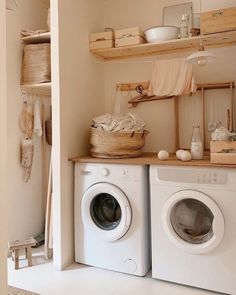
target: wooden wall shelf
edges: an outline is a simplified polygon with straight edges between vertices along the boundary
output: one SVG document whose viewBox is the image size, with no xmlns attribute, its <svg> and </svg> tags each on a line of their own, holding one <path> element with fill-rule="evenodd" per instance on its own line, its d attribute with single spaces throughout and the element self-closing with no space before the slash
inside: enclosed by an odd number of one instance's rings
<svg viewBox="0 0 236 295">
<path fill-rule="evenodd" d="M 51 96 L 51 82 L 47 82 L 49 83 L 30 84 L 23 84 L 21 85 L 21 89 L 24 93 L 25 92 L 36 95 L 47 96 Z"/>
<path fill-rule="evenodd" d="M 230 31 L 221 33 L 207 35 L 194 37 L 183 39 L 179 39 L 161 42 L 155 43 L 149 43 L 138 45 L 121 47 L 117 48 L 102 49 L 92 50 L 91 51 L 96 57 L 101 58 L 106 61 L 113 60 L 123 59 L 128 58 L 143 57 L 147 56 L 165 54 L 196 50 L 200 43 L 201 40 L 206 48 L 215 47 L 220 47 L 236 45 L 236 31 Z"/>
<path fill-rule="evenodd" d="M 210 162 L 210 157 L 209 155 L 203 156 L 205 157 L 201 160 L 193 160 L 186 162 L 176 159 L 175 155 L 171 155 L 169 159 L 165 161 L 158 160 L 157 153 L 143 153 L 142 157 L 135 158 L 119 159 L 107 159 L 95 158 L 91 156 L 77 157 L 69 159 L 71 161 L 75 163 L 87 163 L 110 164 L 116 164 L 139 165 L 164 165 L 171 166 L 204 167 L 220 167 L 235 168 L 236 166 L 236 165 L 216 164 Z"/>
<path fill-rule="evenodd" d="M 33 44 L 46 43 L 50 43 L 51 39 L 51 32 L 48 32 L 44 33 L 38 34 L 31 36 L 29 36 L 21 38 L 22 41 L 26 44 Z"/>
</svg>

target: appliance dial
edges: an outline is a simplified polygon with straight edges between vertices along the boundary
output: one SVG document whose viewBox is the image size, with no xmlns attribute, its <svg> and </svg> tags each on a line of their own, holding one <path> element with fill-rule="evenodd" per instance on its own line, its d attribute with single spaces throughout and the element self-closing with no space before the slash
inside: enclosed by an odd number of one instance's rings
<svg viewBox="0 0 236 295">
<path fill-rule="evenodd" d="M 109 175 L 110 173 L 108 169 L 106 168 L 102 168 L 100 171 L 101 176 L 104 176 L 105 177 Z"/>
</svg>

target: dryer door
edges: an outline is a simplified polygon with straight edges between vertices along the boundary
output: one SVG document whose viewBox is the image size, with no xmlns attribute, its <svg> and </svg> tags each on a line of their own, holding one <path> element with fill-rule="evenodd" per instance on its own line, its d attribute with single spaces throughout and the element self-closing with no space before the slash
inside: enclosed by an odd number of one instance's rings
<svg viewBox="0 0 236 295">
<path fill-rule="evenodd" d="M 115 241 L 119 239 L 126 234 L 131 224 L 132 211 L 128 200 L 124 193 L 119 188 L 114 185 L 107 183 L 98 183 L 91 186 L 84 194 L 81 205 L 81 210 L 82 220 L 87 229 L 93 231 L 96 236 L 101 239 L 107 241 Z"/>
<path fill-rule="evenodd" d="M 224 234 L 224 219 L 221 211 L 215 202 L 207 195 L 198 191 L 190 190 L 184 190 L 176 193 L 171 196 L 164 205 L 162 213 L 162 219 L 164 230 L 173 243 L 184 251 L 194 254 L 201 254 L 209 252 L 218 246 L 222 239 Z"/>
</svg>

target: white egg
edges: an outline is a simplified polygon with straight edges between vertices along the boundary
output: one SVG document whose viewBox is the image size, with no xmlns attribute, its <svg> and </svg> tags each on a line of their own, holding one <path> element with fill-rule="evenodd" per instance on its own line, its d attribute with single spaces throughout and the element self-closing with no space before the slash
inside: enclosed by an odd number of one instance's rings
<svg viewBox="0 0 236 295">
<path fill-rule="evenodd" d="M 188 151 L 183 151 L 181 154 L 181 160 L 184 161 L 191 161 L 192 157 L 190 152 Z"/>
<path fill-rule="evenodd" d="M 180 160 L 181 160 L 181 155 L 183 151 L 184 153 L 184 150 L 180 149 L 181 150 L 177 150 L 176 153 L 176 158 Z"/>
<path fill-rule="evenodd" d="M 167 160 L 169 157 L 169 153 L 167 151 L 163 150 L 162 150 L 158 152 L 158 158 L 161 160 Z"/>
</svg>

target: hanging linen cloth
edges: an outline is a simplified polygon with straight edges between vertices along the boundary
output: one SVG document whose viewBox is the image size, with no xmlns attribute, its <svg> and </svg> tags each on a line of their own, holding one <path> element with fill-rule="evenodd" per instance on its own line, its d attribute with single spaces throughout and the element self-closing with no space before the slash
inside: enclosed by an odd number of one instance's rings
<svg viewBox="0 0 236 295">
<path fill-rule="evenodd" d="M 145 129 L 145 124 L 143 120 L 136 114 L 132 113 L 120 114 L 110 114 L 108 113 L 97 117 L 92 120 L 92 127 L 96 128 L 97 130 L 113 132 L 143 132 Z"/>
<path fill-rule="evenodd" d="M 34 110 L 34 132 L 38 137 L 42 136 L 42 125 L 40 113 L 40 109 L 39 98 L 36 97 L 35 99 Z"/>
<path fill-rule="evenodd" d="M 159 97 L 172 96 L 189 95 L 192 93 L 196 92 L 197 88 L 194 81 L 193 72 L 193 68 L 191 64 L 187 63 L 185 58 L 179 58 L 175 59 L 155 61 L 154 65 L 152 77 L 148 91 L 148 96 L 154 95 Z"/>
</svg>

